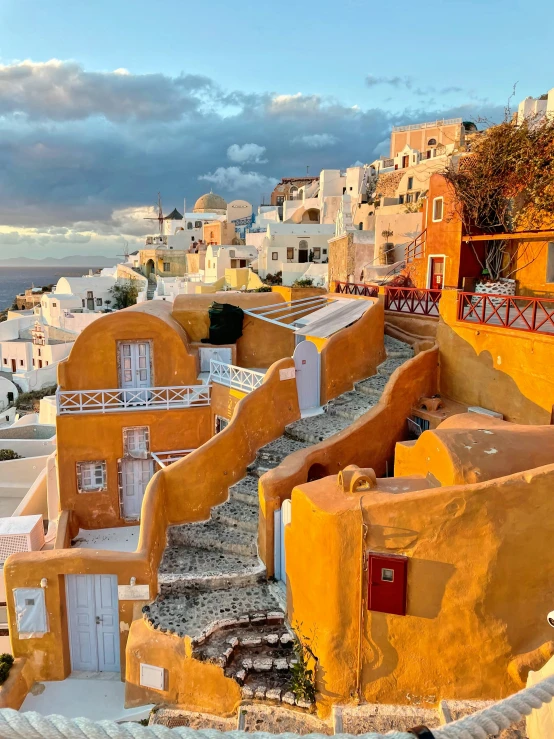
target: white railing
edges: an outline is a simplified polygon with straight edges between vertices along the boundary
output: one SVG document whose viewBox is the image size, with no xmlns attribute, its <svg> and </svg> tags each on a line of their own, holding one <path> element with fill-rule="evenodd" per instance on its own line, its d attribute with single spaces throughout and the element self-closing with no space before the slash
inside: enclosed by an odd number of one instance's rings
<svg viewBox="0 0 554 739">
<path fill-rule="evenodd" d="M 181 459 L 196 450 L 194 449 L 187 449 L 185 450 L 176 450 L 160 452 L 155 453 L 151 451 L 151 456 L 162 469 Z"/>
<path fill-rule="evenodd" d="M 210 360 L 210 377 L 209 382 L 215 382 L 247 392 L 249 392 L 261 386 L 265 376 L 263 373 L 228 364 L 215 360 Z"/>
<path fill-rule="evenodd" d="M 210 404 L 210 387 L 206 385 L 160 387 L 129 389 L 90 390 L 84 391 L 58 391 L 56 395 L 57 399 L 57 411 L 60 415 L 72 413 L 102 413 L 126 410 L 161 409 L 184 408 L 194 406 L 204 406 Z"/>
<path fill-rule="evenodd" d="M 400 126 L 393 126 L 392 131 L 395 132 L 400 132 L 420 129 L 423 128 L 432 128 L 442 126 L 457 124 L 461 124 L 463 119 L 461 118 L 454 118 L 450 119 L 445 119 L 422 123 L 420 124 L 415 124 Z"/>
</svg>

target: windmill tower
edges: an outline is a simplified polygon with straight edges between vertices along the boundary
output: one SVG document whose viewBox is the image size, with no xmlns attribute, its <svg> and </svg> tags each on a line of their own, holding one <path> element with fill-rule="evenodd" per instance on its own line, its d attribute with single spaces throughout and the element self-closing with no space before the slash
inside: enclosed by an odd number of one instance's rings
<svg viewBox="0 0 554 739">
<path fill-rule="evenodd" d="M 151 217 L 145 217 L 145 220 L 157 220 L 159 225 L 159 232 L 160 236 L 163 236 L 164 230 L 164 219 L 162 207 L 161 196 L 160 192 L 158 192 L 157 211 L 157 216 Z"/>
</svg>

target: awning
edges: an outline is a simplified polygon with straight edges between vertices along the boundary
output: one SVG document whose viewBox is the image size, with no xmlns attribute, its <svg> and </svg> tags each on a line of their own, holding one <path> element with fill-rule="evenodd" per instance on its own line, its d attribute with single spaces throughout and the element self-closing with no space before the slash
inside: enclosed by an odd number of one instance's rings
<svg viewBox="0 0 554 739">
<path fill-rule="evenodd" d="M 326 338 L 332 335 L 341 329 L 353 323 L 357 320 L 373 305 L 373 301 L 366 300 L 338 299 L 323 308 L 314 312 L 308 316 L 309 322 L 295 331 L 295 335 L 304 336 L 309 336 L 321 338 Z"/>
</svg>

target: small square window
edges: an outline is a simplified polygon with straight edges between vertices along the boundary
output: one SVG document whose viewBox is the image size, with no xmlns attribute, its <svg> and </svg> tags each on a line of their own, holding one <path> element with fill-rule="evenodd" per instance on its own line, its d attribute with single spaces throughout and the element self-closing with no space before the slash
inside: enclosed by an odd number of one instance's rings
<svg viewBox="0 0 554 739">
<path fill-rule="evenodd" d="M 433 222 L 438 222 L 442 221 L 443 217 L 443 197 L 438 197 L 433 200 L 433 207 L 432 218 Z"/>
<path fill-rule="evenodd" d="M 321 258 L 321 249 L 319 248 L 314 248 L 313 253 L 313 254 L 314 259 L 318 259 L 317 260 Z"/>
<path fill-rule="evenodd" d="M 382 576 L 382 581 L 387 582 L 393 582 L 394 580 L 394 570 L 386 568 L 382 568 L 381 572 Z"/>
<path fill-rule="evenodd" d="M 77 462 L 77 483 L 79 492 L 99 492 L 107 489 L 106 470 L 106 461 L 94 461 L 90 462 Z"/>
<path fill-rule="evenodd" d="M 323 255 L 326 255 L 327 254 L 327 250 L 325 247 L 322 251 Z"/>
<path fill-rule="evenodd" d="M 273 261 L 277 261 L 278 259 L 278 252 L 272 252 L 272 259 Z"/>
<path fill-rule="evenodd" d="M 164 272 L 168 272 L 171 271 L 171 264 L 168 262 L 164 262 L 163 265 L 163 270 Z"/>
<path fill-rule="evenodd" d="M 7 365 L 8 364 L 8 360 L 9 359 L 5 358 L 3 360 L 4 365 Z"/>
<path fill-rule="evenodd" d="M 404 195 L 400 195 L 399 198 L 399 204 L 404 204 Z"/>
<path fill-rule="evenodd" d="M 287 248 L 287 260 L 294 260 L 294 248 Z"/>
<path fill-rule="evenodd" d="M 96 301 L 96 305 L 98 306 L 102 306 L 102 298 L 97 298 Z"/>
<path fill-rule="evenodd" d="M 24 362 L 21 358 L 20 360 L 20 366 L 23 366 L 24 364 Z"/>
<path fill-rule="evenodd" d="M 53 302 L 52 305 L 53 308 L 57 307 L 57 303 L 55 302 Z"/>
</svg>

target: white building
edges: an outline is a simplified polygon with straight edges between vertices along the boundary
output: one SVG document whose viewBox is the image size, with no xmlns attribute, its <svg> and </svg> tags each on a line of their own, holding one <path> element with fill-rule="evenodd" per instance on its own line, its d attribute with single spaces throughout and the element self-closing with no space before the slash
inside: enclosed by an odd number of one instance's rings
<svg viewBox="0 0 554 739">
<path fill-rule="evenodd" d="M 88 275 L 81 277 L 63 277 L 59 279 L 54 291 L 53 295 L 71 295 L 79 299 L 82 307 L 90 311 L 103 311 L 114 301 L 110 291 L 116 283 L 116 279 L 112 276 L 94 275 Z M 111 302 L 106 306 L 106 300 Z"/>
<path fill-rule="evenodd" d="M 204 282 L 208 284 L 212 283 L 225 276 L 225 269 L 231 269 L 246 268 L 250 267 L 252 261 L 258 258 L 258 254 L 257 249 L 253 246 L 219 245 L 207 245 L 204 274 Z"/>
<path fill-rule="evenodd" d="M 283 284 L 292 284 L 285 281 L 285 272 L 290 276 L 294 274 L 292 281 L 305 273 L 311 263 L 324 263 L 328 261 L 328 240 L 335 234 L 335 224 L 276 223 L 268 225 L 266 234 L 261 246 L 258 258 L 258 274 L 263 280 L 268 274 L 283 273 Z"/>
<path fill-rule="evenodd" d="M 538 98 L 527 97 L 519 103 L 517 114 L 517 123 L 520 124 L 526 119 L 534 120 L 532 122 L 537 122 L 547 115 L 550 117 L 554 116 L 554 87 L 548 93 Z"/>
</svg>

